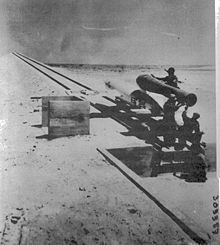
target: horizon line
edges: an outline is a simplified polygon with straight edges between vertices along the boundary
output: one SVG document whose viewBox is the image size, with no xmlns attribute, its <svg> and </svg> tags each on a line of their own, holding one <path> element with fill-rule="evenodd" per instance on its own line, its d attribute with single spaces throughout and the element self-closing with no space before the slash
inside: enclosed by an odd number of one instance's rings
<svg viewBox="0 0 220 245">
<path fill-rule="evenodd" d="M 79 65 L 84 66 L 82 65 L 99 66 L 123 66 L 127 67 L 132 66 L 144 66 L 161 67 L 168 67 L 166 66 L 173 67 L 189 67 L 189 66 L 193 67 L 197 67 L 210 66 L 214 67 L 217 65 L 215 64 L 197 64 L 199 65 L 193 64 L 189 64 L 191 65 L 185 64 L 178 65 L 168 64 L 161 65 L 151 64 L 118 64 L 96 63 L 74 63 L 52 62 L 46 62 L 46 64 L 51 65 Z"/>
</svg>

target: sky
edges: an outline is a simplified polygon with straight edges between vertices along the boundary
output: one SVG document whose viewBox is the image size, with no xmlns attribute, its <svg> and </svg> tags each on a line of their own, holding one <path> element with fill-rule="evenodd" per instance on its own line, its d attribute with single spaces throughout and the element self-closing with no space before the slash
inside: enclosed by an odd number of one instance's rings
<svg viewBox="0 0 220 245">
<path fill-rule="evenodd" d="M 120 64 L 159 65 L 214 65 L 215 61 L 215 0 L 210 0 L 0 0 L 0 57 L 10 52 L 20 52 L 40 61 L 52 63 Z"/>
</svg>

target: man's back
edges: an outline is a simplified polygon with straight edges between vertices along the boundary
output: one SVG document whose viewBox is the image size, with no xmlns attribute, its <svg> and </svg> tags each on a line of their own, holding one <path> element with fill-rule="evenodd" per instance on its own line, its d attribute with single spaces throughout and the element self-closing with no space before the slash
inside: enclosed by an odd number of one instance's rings
<svg viewBox="0 0 220 245">
<path fill-rule="evenodd" d="M 178 78 L 174 75 L 170 75 L 166 76 L 164 80 L 166 83 L 166 84 L 174 87 L 179 87 L 177 86 Z"/>
</svg>

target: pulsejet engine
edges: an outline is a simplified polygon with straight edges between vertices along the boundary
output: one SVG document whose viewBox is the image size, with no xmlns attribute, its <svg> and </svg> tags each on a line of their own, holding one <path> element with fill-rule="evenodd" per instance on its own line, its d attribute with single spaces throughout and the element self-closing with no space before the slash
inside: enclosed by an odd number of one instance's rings
<svg viewBox="0 0 220 245">
<path fill-rule="evenodd" d="M 191 93 L 189 93 L 181 89 L 170 86 L 163 83 L 158 80 L 147 74 L 143 75 L 141 75 L 137 77 L 136 81 L 139 87 L 144 91 L 146 91 L 160 94 L 166 96 L 164 97 L 169 97 L 170 94 L 174 94 L 176 97 L 178 102 L 184 104 L 185 104 L 190 107 L 195 105 L 197 101 L 197 98 L 195 94 Z"/>
<path fill-rule="evenodd" d="M 128 83 L 118 83 L 114 81 L 110 81 L 106 82 L 106 86 L 111 89 L 114 89 L 118 91 L 120 95 L 120 99 L 124 100 L 129 103 L 138 107 L 142 107 L 147 108 L 151 111 L 152 115 L 156 115 L 155 116 L 163 114 L 162 106 L 158 102 L 156 98 L 156 100 L 151 96 L 153 95 L 146 92 L 159 94 L 168 97 L 173 93 L 176 97 L 178 102 L 186 105 L 190 107 L 196 104 L 197 98 L 195 94 L 186 92 L 184 90 L 167 85 L 153 77 L 147 74 L 143 75 L 137 76 L 136 82 L 138 86 Z"/>
</svg>

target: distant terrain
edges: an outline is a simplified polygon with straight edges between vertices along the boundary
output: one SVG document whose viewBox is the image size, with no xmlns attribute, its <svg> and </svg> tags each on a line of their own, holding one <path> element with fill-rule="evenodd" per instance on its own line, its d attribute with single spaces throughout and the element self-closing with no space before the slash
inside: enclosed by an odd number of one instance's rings
<svg viewBox="0 0 220 245">
<path fill-rule="evenodd" d="M 132 70 L 139 70 L 146 69 L 144 70 L 159 69 L 164 69 L 171 66 L 175 66 L 173 65 L 165 65 L 167 66 L 161 65 L 126 65 L 120 64 L 116 65 L 100 64 L 74 64 L 56 63 L 49 63 L 47 64 L 54 67 L 58 67 L 70 69 L 82 69 L 95 70 L 110 71 L 114 71 L 119 72 L 117 71 Z M 213 71 L 215 70 L 215 66 L 211 65 L 175 65 L 176 70 L 177 69 L 186 70 L 192 70 L 199 71 L 197 70 L 209 71 Z"/>
</svg>

